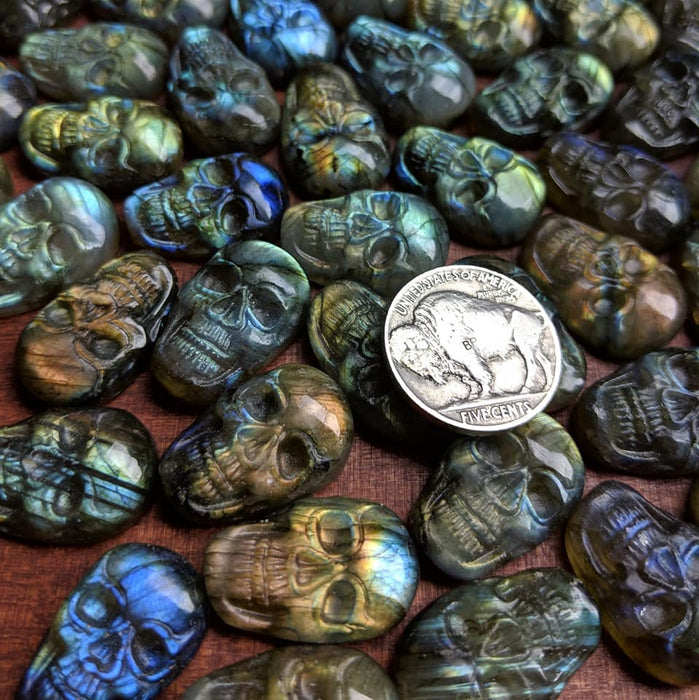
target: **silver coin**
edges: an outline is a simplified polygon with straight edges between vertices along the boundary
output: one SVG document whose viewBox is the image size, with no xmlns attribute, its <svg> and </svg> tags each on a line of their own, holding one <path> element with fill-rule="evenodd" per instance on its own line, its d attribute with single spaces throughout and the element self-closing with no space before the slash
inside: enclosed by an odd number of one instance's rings
<svg viewBox="0 0 699 700">
<path fill-rule="evenodd" d="M 507 276 L 495 271 L 473 265 L 452 265 L 433 269 L 413 279 L 400 290 L 389 307 L 384 330 L 385 355 L 392 375 L 410 400 L 428 416 L 458 432 L 473 435 L 507 430 L 526 422 L 545 408 L 558 386 L 561 368 L 561 352 L 557 333 L 544 308 L 530 292 Z"/>
</svg>

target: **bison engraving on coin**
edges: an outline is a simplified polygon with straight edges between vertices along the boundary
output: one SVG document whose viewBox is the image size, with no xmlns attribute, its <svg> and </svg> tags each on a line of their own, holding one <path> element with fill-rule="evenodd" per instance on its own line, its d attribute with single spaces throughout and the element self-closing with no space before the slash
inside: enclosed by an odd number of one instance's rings
<svg viewBox="0 0 699 700">
<path fill-rule="evenodd" d="M 522 286 L 503 275 L 475 266 L 458 265 L 435 269 L 416 278 L 398 293 L 389 310 L 385 332 L 387 357 L 395 379 L 422 411 L 460 432 L 475 433 L 508 429 L 525 422 L 545 407 L 557 386 L 560 374 L 560 348 L 556 332 L 539 302 Z"/>
</svg>

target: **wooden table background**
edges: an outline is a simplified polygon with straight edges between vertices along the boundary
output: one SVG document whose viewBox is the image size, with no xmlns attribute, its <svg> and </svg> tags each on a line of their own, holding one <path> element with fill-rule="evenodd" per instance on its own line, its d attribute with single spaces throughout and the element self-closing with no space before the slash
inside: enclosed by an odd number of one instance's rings
<svg viewBox="0 0 699 700">
<path fill-rule="evenodd" d="M 144 542 L 168 547 L 186 556 L 200 572 L 205 545 L 218 528 L 191 528 L 174 522 L 158 495 L 152 508 L 136 525 L 115 538 L 87 547 L 42 546 L 0 537 L 0 700 L 11 698 L 58 607 L 88 569 L 109 547 L 128 542 Z M 355 439 L 348 462 L 339 478 L 317 495 L 343 495 L 369 499 L 385 504 L 404 519 L 440 455 L 418 457 L 399 446 L 366 441 L 360 433 Z M 569 682 L 560 698 L 571 700 L 597 698 L 624 700 L 699 698 L 698 688 L 675 689 L 657 682 L 629 662 L 604 632 L 600 646 Z M 227 627 L 212 611 L 210 628 L 195 658 L 160 696 L 166 699 L 176 698 L 199 677 L 218 668 L 272 648 L 276 642 Z M 197 415 L 174 406 L 172 400 L 163 399 L 149 372 L 143 372 L 131 386 L 108 405 L 132 411 L 150 430 L 160 453 Z M 42 408 L 23 393 L 15 378 L 13 360 L 17 337 L 35 311 L 0 320 L 0 425 L 9 425 L 39 412 Z M 348 645 L 366 652 L 390 671 L 394 646 L 406 623 L 432 600 L 458 584 L 422 558 L 420 584 L 408 615 L 397 627 L 376 640 Z M 629 483 L 653 503 L 680 517 L 685 515 L 690 478 L 650 479 L 587 471 L 585 492 L 604 479 L 613 478 Z M 570 570 L 562 545 L 562 529 L 546 542 L 494 573 L 505 574 L 536 566 L 562 566 Z M 15 194 L 22 193 L 40 179 L 31 169 L 17 147 L 1 154 L 13 175 Z M 304 334 L 269 367 L 293 361 L 316 364 Z M 619 366 L 588 355 L 588 385 Z M 448 262 L 474 252 L 493 252 L 515 261 L 518 250 L 481 251 L 452 242 Z M 181 285 L 197 268 L 194 264 L 174 263 Z M 691 161 L 688 157 L 670 165 L 683 176 Z M 681 332 L 670 345 L 690 345 L 687 336 Z M 567 410 L 552 415 L 567 426 Z M 276 166 L 278 157 L 275 150 L 264 158 Z M 130 248 L 124 232 L 122 251 Z M 462 125 L 457 131 L 467 133 Z"/>
</svg>

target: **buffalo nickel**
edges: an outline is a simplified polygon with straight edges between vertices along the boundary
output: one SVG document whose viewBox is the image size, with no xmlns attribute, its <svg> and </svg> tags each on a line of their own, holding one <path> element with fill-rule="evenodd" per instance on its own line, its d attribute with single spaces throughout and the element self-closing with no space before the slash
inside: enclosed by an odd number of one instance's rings
<svg viewBox="0 0 699 700">
<path fill-rule="evenodd" d="M 561 364 L 561 352 L 557 334 L 545 310 L 531 293 L 507 276 L 482 267 L 467 265 L 452 265 L 434 269 L 415 277 L 398 292 L 388 310 L 384 333 L 386 357 L 393 376 L 412 402 L 427 415 L 458 432 L 473 435 L 507 430 L 524 423 L 544 409 L 557 388 Z"/>
</svg>

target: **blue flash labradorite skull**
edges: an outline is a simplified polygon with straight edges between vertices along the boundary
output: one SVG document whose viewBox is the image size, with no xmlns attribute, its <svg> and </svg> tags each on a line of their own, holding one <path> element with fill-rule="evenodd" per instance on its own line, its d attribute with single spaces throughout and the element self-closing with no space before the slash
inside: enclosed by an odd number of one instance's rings
<svg viewBox="0 0 699 700">
<path fill-rule="evenodd" d="M 22 120 L 29 109 L 36 104 L 37 98 L 36 89 L 32 81 L 26 76 L 4 60 L 0 59 L 0 150 L 5 150 L 11 147 L 16 141 Z"/>
<path fill-rule="evenodd" d="M 199 25 L 205 25 L 219 29 L 224 23 L 228 12 L 229 0 L 89 0 L 90 7 L 96 14 L 110 20 L 125 21 L 144 27 L 165 37 L 168 41 L 173 42 L 177 40 L 184 28 Z"/>
<path fill-rule="evenodd" d="M 547 412 L 554 412 L 566 407 L 572 403 L 585 385 L 587 370 L 587 365 L 584 351 L 572 336 L 565 325 L 554 303 L 543 293 L 534 280 L 526 271 L 510 261 L 493 255 L 482 254 L 464 257 L 453 264 L 467 264 L 493 269 L 512 278 L 535 296 L 553 323 L 558 337 L 561 349 L 561 372 L 558 388 L 547 406 Z"/>
<path fill-rule="evenodd" d="M 233 627 L 295 641 L 333 643 L 370 639 L 385 633 L 404 617 L 414 597 L 418 578 L 417 560 L 414 546 L 402 521 L 389 508 L 370 501 L 335 497 L 300 499 L 286 512 L 258 523 L 231 526 L 213 537 L 207 546 L 204 561 L 205 585 L 210 602 L 221 619 Z"/>
<path fill-rule="evenodd" d="M 189 687 L 182 696 L 182 700 L 215 700 L 222 697 L 269 698 L 287 699 L 301 697 L 299 693 L 312 693 L 312 697 L 339 700 L 398 700 L 398 694 L 392 681 L 380 665 L 369 656 L 357 650 L 335 645 L 291 645 L 286 647 L 269 651 L 216 670 L 208 674 Z"/>
<path fill-rule="evenodd" d="M 400 132 L 417 125 L 427 125 L 446 128 L 467 109 L 475 93 L 475 78 L 469 65 L 444 43 L 420 32 L 411 32 L 389 22 L 364 16 L 355 20 L 347 29 L 342 55 L 344 65 L 349 69 L 360 88 L 380 108 L 383 120 L 390 127 Z"/>
<path fill-rule="evenodd" d="M 196 260 L 205 259 L 227 244 L 251 238 L 272 237 L 278 234 L 282 216 L 288 204 L 288 195 L 286 187 L 277 171 L 257 157 L 242 152 L 191 161 L 169 177 L 137 189 L 124 201 L 124 216 L 131 237 L 137 245 L 149 247 L 169 257 Z"/>
<path fill-rule="evenodd" d="M 167 448 L 160 465 L 160 476 L 166 496 L 174 509 L 188 521 L 201 524 L 230 523 L 256 519 L 287 506 L 294 500 L 320 490 L 338 476 L 348 456 L 353 436 L 353 422 L 349 407 L 340 388 L 328 375 L 311 366 L 290 364 L 247 379 L 236 387 L 224 391 L 210 408 Z"/>
<path fill-rule="evenodd" d="M 548 538 L 563 523 L 582 494 L 585 471 L 580 453 L 568 432 L 557 422 L 545 414 L 538 414 L 523 426 L 493 435 L 458 440 L 452 443 L 413 506 L 411 518 L 411 529 L 422 550 L 441 569 L 459 580 L 475 580 L 490 573 L 499 566 L 523 554 Z"/>
<path fill-rule="evenodd" d="M 690 214 L 689 194 L 679 177 L 667 166 L 634 147 L 610 144 L 571 132 L 563 132 L 548 138 L 538 155 L 539 169 L 547 184 L 547 197 L 556 210 L 610 233 L 628 236 L 652 252 L 663 251 L 687 237 Z"/>
<path fill-rule="evenodd" d="M 403 23 L 412 29 L 427 33 L 447 43 L 480 71 L 492 72 L 511 64 L 514 60 L 531 50 L 538 42 L 541 32 L 540 24 L 530 5 L 524 0 L 413 0 L 409 0 Z"/>
<path fill-rule="evenodd" d="M 4 0 L 0 12 L 0 41 L 3 51 L 16 48 L 25 36 L 32 32 L 38 31 L 69 22 L 75 17 L 82 7 L 84 0 Z"/>
<path fill-rule="evenodd" d="M 206 629 L 206 599 L 197 572 L 187 560 L 177 553 L 159 546 L 136 543 L 118 545 L 107 551 L 84 576 L 60 607 L 18 690 L 17 698 L 24 700 L 35 698 L 89 698 L 93 700 L 106 700 L 117 697 L 150 700 L 158 695 L 182 670 L 194 656 L 203 639 Z"/>
<path fill-rule="evenodd" d="M 93 273 L 97 268 L 115 255 L 119 240 L 118 220 L 112 203 L 97 187 L 76 178 L 57 177 L 47 179 L 0 207 L 0 316 L 8 316 L 40 307 L 66 286 Z"/>
<path fill-rule="evenodd" d="M 574 510 L 566 528 L 565 547 L 571 566 L 599 607 L 604 628 L 628 657 L 645 671 L 665 683 L 678 686 L 693 685 L 699 682 L 699 529 L 676 518 L 652 504 L 630 486 L 614 481 L 604 481 L 591 490 Z"/>
<path fill-rule="evenodd" d="M 318 0 L 314 3 L 319 6 L 334 25 L 340 29 L 346 27 L 352 20 L 361 15 L 367 15 L 386 19 L 393 22 L 400 22 L 409 0 Z"/>
<path fill-rule="evenodd" d="M 145 511 L 149 502 L 158 456 L 148 430 L 132 415 L 123 410 L 108 408 L 87 409 L 52 409 L 16 424 L 0 429 L 0 532 L 19 538 L 58 544 L 89 544 L 115 535 L 132 525 Z"/>
<path fill-rule="evenodd" d="M 380 294 L 390 297 L 411 279 L 422 272 L 444 264 L 447 256 L 449 240 L 446 223 L 436 208 L 420 197 L 400 192 L 361 190 L 341 198 L 301 203 L 290 208 L 284 215 L 281 230 L 281 245 L 295 257 L 311 281 L 323 284 L 340 279 L 351 279 L 364 284 Z"/>
<path fill-rule="evenodd" d="M 558 43 L 596 55 L 616 74 L 628 75 L 648 60 L 658 46 L 660 33 L 657 23 L 650 11 L 644 8 L 642 3 L 631 0 L 555 0 L 534 0 L 533 7 L 548 32 Z"/>
<path fill-rule="evenodd" d="M 334 61 L 337 50 L 337 41 L 334 30 L 316 4 L 307 0 L 231 0 L 230 32 L 233 37 L 243 49 L 247 56 L 263 67 L 272 84 L 279 89 L 284 88 L 298 70 L 313 63 Z"/>
<path fill-rule="evenodd" d="M 672 477 L 699 473 L 699 352 L 699 348 L 670 348 L 646 354 L 634 362 L 624 365 L 612 374 L 599 380 L 583 392 L 571 415 L 571 429 L 588 464 L 602 469 L 655 476 Z"/>
<path fill-rule="evenodd" d="M 183 156 L 182 134 L 179 125 L 167 112 L 153 102 L 108 96 L 93 98 L 85 103 L 46 103 L 33 108 L 27 113 L 20 130 L 20 142 L 27 157 L 44 174 L 65 174 L 83 178 L 110 192 L 122 192 L 170 174 L 179 167 Z"/>
<path fill-rule="evenodd" d="M 184 131 L 188 143 L 198 154 L 215 155 L 239 151 L 261 153 L 269 149 L 277 138 L 280 118 L 280 108 L 276 96 L 262 67 L 244 56 L 230 39 L 219 30 L 198 26 L 185 29 L 171 55 L 168 88 L 171 106 Z"/>
<path fill-rule="evenodd" d="M 526 239 L 521 252 L 521 264 L 557 307 L 563 320 L 574 335 L 595 352 L 607 357 L 630 360 L 665 346 L 681 328 L 686 312 L 686 297 L 679 279 L 674 270 L 630 238 L 605 233 L 562 215 L 551 214 L 543 218 Z"/>
<path fill-rule="evenodd" d="M 30 76 L 41 92 L 57 100 L 86 100 L 93 96 L 109 94 L 122 97 L 157 99 L 164 90 L 167 67 L 168 48 L 164 41 L 151 31 L 126 24 L 108 23 L 91 23 L 79 28 L 47 30 L 29 35 L 20 46 L 20 59 L 23 70 Z"/>
<path fill-rule="evenodd" d="M 614 105 L 603 125 L 602 133 L 605 138 L 613 142 L 633 145 L 661 159 L 669 159 L 696 152 L 699 141 L 699 53 L 667 51 L 635 72 L 633 80 Z"/>
<path fill-rule="evenodd" d="M 545 184 L 535 165 L 527 159 L 493 141 L 477 137 L 469 139 L 431 127 L 414 127 L 403 134 L 396 147 L 395 174 L 401 186 L 433 201 L 448 222 L 453 237 L 469 244 L 485 247 L 498 247 L 511 246 L 521 241 L 537 220 L 545 202 Z"/>
<path fill-rule="evenodd" d="M 339 196 L 358 189 L 380 188 L 390 168 L 390 145 L 378 113 L 370 103 L 362 98 L 354 82 L 348 73 L 335 65 L 324 63 L 308 67 L 294 78 L 287 91 L 281 126 L 281 154 L 292 189 L 311 199 Z"/>
<path fill-rule="evenodd" d="M 314 296 L 310 306 L 308 321 L 308 334 L 312 350 L 322 369 L 336 380 L 347 397 L 356 422 L 371 434 L 388 440 L 440 447 L 446 437 L 434 429 L 413 411 L 402 393 L 393 382 L 383 354 L 383 330 L 389 303 L 378 294 L 361 283 L 348 280 L 339 280 L 330 283 Z"/>
<path fill-rule="evenodd" d="M 174 272 L 162 257 L 152 252 L 129 253 L 106 263 L 92 277 L 68 287 L 38 313 L 23 330 L 16 347 L 16 369 L 21 382 L 35 396 L 49 404 L 60 405 L 76 405 L 113 398 L 129 385 L 143 366 L 177 296 L 177 280 Z"/>
<path fill-rule="evenodd" d="M 606 65 L 593 55 L 562 47 L 553 47 L 535 51 L 519 59 L 479 93 L 472 105 L 472 115 L 475 127 L 481 135 L 515 148 L 534 148 L 554 133 L 565 130 L 582 131 L 589 129 L 608 105 L 614 85 L 612 74 Z"/>
<path fill-rule="evenodd" d="M 525 570 L 507 577 L 495 577 L 463 585 L 436 599 L 414 618 L 405 630 L 397 645 L 395 675 L 400 697 L 421 700 L 462 696 L 496 700 L 503 698 L 555 698 L 561 693 L 569 679 L 599 644 L 600 624 L 597 608 L 580 581 L 562 569 L 542 568 Z"/>
<path fill-rule="evenodd" d="M 293 340 L 305 319 L 310 296 L 310 287 L 306 275 L 292 256 L 278 246 L 262 241 L 246 241 L 230 244 L 219 251 L 182 287 L 176 305 L 156 345 L 151 366 L 157 380 L 170 394 L 192 405 L 204 405 L 211 402 L 224 388 L 234 385 L 272 360 Z"/>
</svg>

